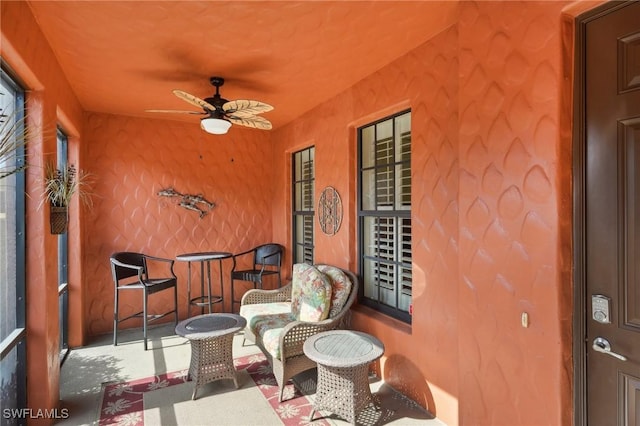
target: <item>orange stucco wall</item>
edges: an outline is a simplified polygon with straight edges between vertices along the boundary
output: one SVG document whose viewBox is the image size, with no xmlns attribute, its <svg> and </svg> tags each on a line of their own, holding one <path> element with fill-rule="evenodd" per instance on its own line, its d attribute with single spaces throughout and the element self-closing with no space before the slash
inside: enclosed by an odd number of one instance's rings
<svg viewBox="0 0 640 426">
<path fill-rule="evenodd" d="M 79 160 L 78 129 L 82 124 L 82 110 L 54 56 L 25 2 L 0 2 L 0 54 L 28 90 L 26 98 L 29 124 L 35 131 L 27 146 L 27 156 L 29 167 L 26 173 L 27 196 L 26 200 L 27 240 L 26 278 L 27 308 L 27 403 L 31 408 L 55 408 L 59 401 L 59 349 L 57 267 L 57 237 L 49 234 L 48 205 L 40 206 L 41 183 L 45 160 L 55 161 L 56 143 L 56 124 L 61 124 L 70 135 L 69 153 L 71 160 L 81 167 L 83 163 Z M 69 277 L 70 291 L 75 297 L 82 293 L 79 261 L 69 264 Z M 76 236 L 81 234 L 79 207 L 76 203 L 70 215 L 70 229 Z M 69 319 L 76 333 L 81 333 L 82 320 L 76 311 Z M 70 240 L 70 255 L 76 257 L 82 256 L 79 240 Z"/>
<path fill-rule="evenodd" d="M 332 238 L 316 229 L 316 260 L 357 270 L 356 215 L 356 127 L 409 107 L 412 111 L 412 198 L 414 274 L 413 324 L 409 327 L 358 306 L 353 319 L 354 327 L 371 332 L 383 340 L 387 349 L 379 367 L 386 381 L 417 400 L 448 424 L 571 424 L 570 237 L 570 160 L 568 146 L 571 70 L 562 55 L 562 3 L 462 2 L 458 23 L 331 100 L 272 134 L 234 128 L 227 136 L 206 136 L 196 125 L 82 112 L 29 10 L 23 2 L 2 2 L 2 56 L 26 83 L 35 120 L 48 124 L 59 120 L 72 135 L 72 160 L 96 177 L 93 209 L 74 206 L 71 227 L 71 345 L 83 345 L 87 336 L 111 331 L 113 296 L 108 257 L 115 250 L 141 250 L 169 258 L 183 252 L 210 250 L 239 251 L 271 239 L 287 246 L 287 267 L 291 261 L 290 154 L 313 144 L 316 148 L 316 195 L 328 184 L 338 189 L 344 204 L 343 226 Z M 56 406 L 59 394 L 55 237 L 49 235 L 46 211 L 37 209 L 39 168 L 29 170 L 28 234 L 29 405 L 38 409 Z M 217 205 L 204 219 L 155 194 L 168 185 L 183 193 L 201 193 Z M 55 136 L 44 134 L 34 140 L 29 151 L 38 165 L 55 150 Z M 186 282 L 186 265 L 175 265 L 181 283 Z M 185 317 L 186 291 L 182 285 L 179 303 Z M 521 313 L 529 313 L 530 327 L 520 326 Z M 132 311 L 137 300 L 127 299 L 122 310 Z M 155 305 L 159 309 L 169 302 L 168 296 Z M 570 44 L 564 58 L 572 57 Z"/>
<path fill-rule="evenodd" d="M 139 119 L 91 113 L 86 116 L 84 134 L 89 147 L 87 154 L 88 170 L 96 177 L 94 207 L 86 215 L 84 275 L 91 288 L 85 300 L 84 309 L 88 331 L 93 335 L 112 331 L 113 319 L 113 284 L 108 258 L 114 251 L 139 251 L 170 258 L 182 253 L 209 251 L 239 252 L 271 240 L 272 217 L 271 206 L 272 181 L 271 148 L 267 133 L 234 128 L 225 136 L 214 136 L 205 133 L 196 125 L 155 120 Z M 177 200 L 158 196 L 157 191 L 169 187 L 186 194 L 201 194 L 216 205 L 202 220 L 196 212 L 179 207 Z M 186 299 L 187 265 L 179 262 L 174 266 L 180 282 L 179 303 L 180 317 L 186 317 Z M 121 302 L 121 316 L 139 311 L 140 294 L 123 295 Z M 155 295 L 152 307 L 163 313 L 172 301 L 171 293 Z M 223 263 L 224 276 L 228 277 L 232 262 L 226 259 Z M 230 295 L 225 287 L 225 309 L 230 310 Z M 215 261 L 212 266 L 214 280 L 218 275 L 218 266 Z M 193 278 L 199 280 L 199 270 L 193 272 Z"/>
<path fill-rule="evenodd" d="M 460 416 L 462 423 L 496 424 L 506 419 L 517 424 L 558 424 L 569 415 L 571 400 L 566 392 L 571 386 L 564 362 L 570 356 L 571 342 L 561 338 L 571 325 L 571 301 L 561 297 L 572 282 L 563 280 L 570 266 L 563 262 L 560 249 L 571 237 L 560 232 L 559 222 L 571 216 L 570 208 L 560 209 L 561 201 L 569 192 L 571 181 L 560 179 L 562 170 L 571 169 L 569 158 L 559 158 L 561 137 L 560 87 L 563 83 L 561 24 L 560 13 L 565 4 L 555 2 L 551 4 L 533 4 L 522 7 L 508 3 L 503 4 L 481 3 L 464 8 L 460 23 L 460 181 L 459 204 L 460 237 L 459 352 L 460 401 L 475 400 L 473 407 L 461 403 Z M 523 312 L 529 314 L 530 328 L 522 328 L 520 321 Z M 557 395 L 552 403 L 549 395 Z"/>
<path fill-rule="evenodd" d="M 354 326 L 381 337 L 387 348 L 381 366 L 385 380 L 420 402 L 448 424 L 565 424 L 571 420 L 570 339 L 571 302 L 570 297 L 570 229 L 558 225 L 571 219 L 569 199 L 571 159 L 561 145 L 561 125 L 571 126 L 559 97 L 564 80 L 562 55 L 562 3 L 463 2 L 458 24 L 274 134 L 280 173 L 276 176 L 277 204 L 282 207 L 273 231 L 278 239 L 289 240 L 287 218 L 290 180 L 286 166 L 292 152 L 313 144 L 316 148 L 316 194 L 329 185 L 337 188 L 346 204 L 343 227 L 335 236 L 327 237 L 316 228 L 316 260 L 356 269 L 358 262 L 356 234 L 356 126 L 411 107 L 412 113 L 413 322 L 410 328 L 361 307 L 354 316 Z M 521 327 L 521 314 L 529 314 L 529 328 Z"/>
<path fill-rule="evenodd" d="M 429 42 L 372 75 L 338 97 L 324 104 L 275 134 L 278 157 L 283 164 L 292 152 L 306 146 L 315 145 L 316 193 L 326 186 L 334 186 L 345 202 L 343 226 L 335 236 L 326 236 L 316 227 L 316 261 L 332 263 L 356 271 L 358 267 L 356 228 L 356 144 L 356 127 L 410 107 L 412 112 L 412 223 L 414 267 L 413 274 L 413 289 L 414 323 L 411 327 L 386 319 L 361 308 L 354 317 L 355 326 L 381 337 L 387 347 L 382 367 L 385 380 L 420 402 L 446 421 L 456 423 L 458 381 L 456 371 L 458 364 L 458 288 L 454 284 L 458 279 L 458 111 L 458 29 L 452 27 Z M 282 173 L 277 187 L 289 187 L 289 174 Z M 286 205 L 288 194 L 281 190 L 280 204 Z M 284 223 L 274 229 L 276 236 L 286 229 Z"/>
</svg>

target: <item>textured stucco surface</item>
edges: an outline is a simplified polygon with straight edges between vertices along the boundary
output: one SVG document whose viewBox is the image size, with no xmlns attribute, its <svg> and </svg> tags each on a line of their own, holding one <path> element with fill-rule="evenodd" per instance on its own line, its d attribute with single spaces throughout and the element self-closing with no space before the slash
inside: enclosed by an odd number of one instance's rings
<svg viewBox="0 0 640 426">
<path fill-rule="evenodd" d="M 291 245 L 290 153 L 311 145 L 316 145 L 316 193 L 329 184 L 338 190 L 345 206 L 343 228 L 333 237 L 324 236 L 316 225 L 316 261 L 357 269 L 356 216 L 356 127 L 410 106 L 413 119 L 412 181 L 413 187 L 414 320 L 411 328 L 361 308 L 354 314 L 353 327 L 374 333 L 385 343 L 386 353 L 380 365 L 384 378 L 425 406 L 448 424 L 489 425 L 569 424 L 571 408 L 570 295 L 569 235 L 570 211 L 566 207 L 571 165 L 566 145 L 570 124 L 566 120 L 566 96 L 572 80 L 561 55 L 561 3 L 463 2 L 456 24 L 291 123 L 270 134 L 235 128 L 224 137 L 210 137 L 191 124 L 82 112 L 27 8 L 20 2 L 2 2 L 2 54 L 32 89 L 29 100 L 43 121 L 59 120 L 72 130 L 72 158 L 96 177 L 94 207 L 72 215 L 72 291 L 73 341 L 111 330 L 113 291 L 107 256 L 117 250 L 142 250 L 170 258 L 182 252 L 213 250 L 239 251 L 268 240 Z M 30 403 L 43 407 L 57 405 L 57 293 L 55 287 L 55 238 L 47 234 L 46 211 L 37 210 L 37 170 L 30 171 L 29 231 L 29 314 L 30 380 L 49 379 L 29 384 Z M 167 185 L 185 193 L 201 193 L 218 205 L 203 219 L 155 193 Z M 32 147 L 38 160 L 54 151 L 55 139 L 44 134 Z M 179 304 L 184 317 L 186 265 L 175 264 L 181 284 Z M 519 316 L 526 310 L 531 318 L 530 328 L 521 328 Z M 123 311 L 131 312 L 139 300 L 125 299 Z M 170 299 L 162 295 L 156 308 L 164 308 Z"/>
<path fill-rule="evenodd" d="M 571 307 L 562 304 L 558 294 L 570 283 L 561 281 L 562 265 L 559 249 L 564 237 L 559 233 L 559 219 L 571 213 L 559 210 L 559 196 L 571 183 L 559 180 L 559 169 L 572 167 L 568 161 L 560 163 L 560 103 L 558 98 L 562 79 L 560 13 L 564 4 L 556 2 L 542 4 L 480 3 L 463 6 L 460 22 L 460 144 L 459 148 L 460 168 L 459 216 L 460 228 L 459 334 L 461 401 L 473 400 L 474 405 L 460 404 L 460 419 L 465 424 L 496 424 L 505 422 L 517 424 L 556 424 L 560 422 L 562 408 L 571 406 L 569 397 L 558 393 L 566 381 L 562 361 L 569 352 L 571 341 L 560 342 L 561 328 L 566 326 Z M 530 328 L 522 328 L 520 320 L 523 311 L 529 314 Z M 557 394 L 556 404 L 551 404 L 548 397 Z"/>
<path fill-rule="evenodd" d="M 87 257 L 84 263 L 84 273 L 91 283 L 91 291 L 86 300 L 85 310 L 90 335 L 112 331 L 113 307 L 113 285 L 108 259 L 111 253 L 118 251 L 138 251 L 172 259 L 182 253 L 213 251 L 239 252 L 271 240 L 271 152 L 268 135 L 263 132 L 234 128 L 225 136 L 207 135 L 196 125 L 91 113 L 86 116 L 84 138 L 89 145 L 87 152 L 88 171 L 94 176 L 94 207 L 86 216 L 84 245 Z M 198 213 L 178 206 L 178 200 L 157 195 L 158 190 L 170 187 L 183 194 L 200 194 L 217 205 L 201 219 Z M 179 278 L 179 301 L 180 317 L 186 317 L 186 303 L 187 263 L 176 262 L 175 271 Z M 123 316 L 139 311 L 141 294 L 134 293 L 122 296 L 120 309 Z M 151 306 L 159 312 L 167 311 L 172 301 L 171 291 L 154 296 Z M 225 280 L 225 309 L 229 310 L 228 278 L 232 262 L 228 259 L 222 262 Z M 213 292 L 218 288 L 218 263 L 212 262 Z M 193 279 L 199 282 L 199 264 L 194 264 Z"/>
<path fill-rule="evenodd" d="M 41 206 L 41 185 L 45 161 L 55 160 L 56 138 L 55 123 L 64 123 L 68 129 L 77 129 L 82 124 L 82 110 L 53 54 L 24 2 L 0 2 L 0 55 L 5 63 L 19 76 L 21 81 L 31 90 L 26 99 L 28 112 L 27 123 L 35 130 L 27 145 L 27 159 L 29 166 L 26 172 L 26 290 L 28 301 L 26 308 L 27 348 L 27 402 L 30 408 L 48 408 L 57 406 L 59 399 L 59 370 L 60 366 L 59 347 L 60 336 L 58 326 L 57 237 L 49 234 L 48 205 Z M 75 261 L 68 269 L 70 290 L 79 301 L 82 291 L 80 284 L 81 264 Z M 79 209 L 76 202 L 70 216 L 70 230 L 80 235 Z M 81 249 L 78 239 L 69 242 L 70 253 L 80 259 Z M 78 144 L 70 143 L 69 153 L 70 159 L 78 164 Z M 82 333 L 77 327 L 83 323 L 76 321 L 69 326 L 78 334 Z M 70 320 L 80 320 L 77 311 L 71 314 Z M 41 419 L 32 423 L 47 423 Z"/>
<path fill-rule="evenodd" d="M 559 157 L 561 139 L 559 94 L 562 81 L 561 3 L 463 3 L 459 23 L 278 132 L 276 154 L 284 168 L 289 154 L 305 146 L 316 145 L 316 193 L 329 184 L 337 188 L 343 199 L 354 200 L 356 188 L 355 127 L 408 107 L 412 108 L 412 209 L 414 270 L 413 323 L 410 329 L 362 308 L 354 316 L 355 326 L 380 336 L 387 347 L 381 366 L 385 379 L 451 424 L 560 424 L 571 416 L 565 410 L 571 406 L 570 384 L 565 360 L 570 358 L 570 341 L 561 337 L 568 335 L 572 307 L 566 298 L 569 272 L 559 249 L 570 237 L 559 228 L 559 221 L 570 218 L 570 210 L 560 210 L 559 197 L 567 195 L 570 183 L 559 179 L 571 166 L 568 156 Z M 356 207 L 353 203 L 346 207 L 343 228 L 333 238 L 316 233 L 317 261 L 330 261 L 349 268 L 357 268 Z M 276 176 L 276 187 L 287 187 L 290 178 L 285 173 Z M 522 328 L 521 313 L 529 314 L 530 327 Z M 284 222 L 273 230 L 286 239 Z M 283 190 L 278 203 L 286 205 L 287 195 Z"/>
<path fill-rule="evenodd" d="M 456 27 L 452 27 L 407 55 L 375 73 L 339 96 L 299 119 L 295 124 L 277 132 L 278 147 L 276 151 L 283 164 L 286 156 L 304 144 L 316 146 L 316 193 L 329 184 L 338 189 L 343 200 L 353 200 L 345 209 L 343 226 L 334 237 L 316 232 L 316 262 L 328 262 L 356 270 L 358 266 L 356 234 L 356 127 L 408 108 L 412 109 L 412 197 L 414 276 L 414 322 L 411 329 L 381 320 L 379 316 L 360 313 L 354 317 L 356 326 L 383 338 L 386 346 L 383 371 L 386 380 L 440 416 L 441 403 L 445 421 L 455 421 L 456 404 L 448 395 L 457 395 L 458 381 L 455 371 L 458 363 L 457 316 L 458 236 L 457 208 L 458 178 L 458 132 L 457 115 L 458 33 Z M 284 186 L 290 176 L 282 174 L 280 178 Z"/>
<path fill-rule="evenodd" d="M 87 110 L 129 116 L 152 116 L 144 109 L 155 108 L 184 109 L 185 104 L 171 94 L 171 90 L 178 88 L 203 97 L 214 93 L 208 79 L 213 75 L 220 75 L 228 80 L 221 93 L 228 99 L 258 99 L 278 107 L 267 115 L 276 127 L 289 122 L 412 49 L 455 22 L 458 6 L 456 1 L 347 2 L 343 1 L 152 1 L 97 1 L 80 2 L 35 0 L 28 2 L 50 43 L 58 47 L 57 56 L 81 103 Z M 178 115 L 171 119 L 192 122 L 192 117 Z"/>
</svg>

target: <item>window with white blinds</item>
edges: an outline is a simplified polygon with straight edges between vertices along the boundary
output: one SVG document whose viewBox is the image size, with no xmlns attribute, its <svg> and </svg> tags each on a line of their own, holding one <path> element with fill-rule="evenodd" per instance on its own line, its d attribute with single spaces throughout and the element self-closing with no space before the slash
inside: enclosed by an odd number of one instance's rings
<svg viewBox="0 0 640 426">
<path fill-rule="evenodd" d="M 314 234 L 313 230 L 314 220 L 314 205 L 315 153 L 314 147 L 310 147 L 293 154 L 293 225 L 294 263 L 304 263 L 313 264 L 314 260 Z"/>
<path fill-rule="evenodd" d="M 410 323 L 409 307 L 411 303 L 412 289 L 411 224 L 411 114 L 407 111 L 371 124 L 358 129 L 359 151 L 359 230 L 361 254 L 360 272 L 364 283 L 361 293 L 360 302 L 389 315 Z"/>
</svg>

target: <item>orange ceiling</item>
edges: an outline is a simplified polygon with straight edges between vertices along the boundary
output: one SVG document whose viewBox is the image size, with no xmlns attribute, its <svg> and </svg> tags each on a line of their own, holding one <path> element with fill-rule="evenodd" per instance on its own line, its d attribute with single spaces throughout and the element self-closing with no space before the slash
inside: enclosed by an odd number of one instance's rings
<svg viewBox="0 0 640 426">
<path fill-rule="evenodd" d="M 263 115 L 276 127 L 287 123 L 411 50 L 452 24 L 457 19 L 457 2 L 405 1 L 33 1 L 29 4 L 84 110 L 132 116 L 197 121 L 194 116 L 150 114 L 145 109 L 193 109 L 171 93 L 172 89 L 180 89 L 202 98 L 210 96 L 216 91 L 209 83 L 209 77 L 217 75 L 227 79 L 220 92 L 225 99 L 256 99 L 273 105 L 275 109 Z"/>
</svg>

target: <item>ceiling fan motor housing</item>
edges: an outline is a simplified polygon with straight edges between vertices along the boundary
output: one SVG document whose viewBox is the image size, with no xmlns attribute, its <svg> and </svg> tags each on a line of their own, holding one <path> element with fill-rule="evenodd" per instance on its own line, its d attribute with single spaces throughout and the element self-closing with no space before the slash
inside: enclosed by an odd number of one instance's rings
<svg viewBox="0 0 640 426">
<path fill-rule="evenodd" d="M 227 104 L 228 100 L 223 98 L 218 94 L 217 94 L 212 97 L 208 98 L 205 98 L 204 101 L 212 105 L 216 108 L 216 112 L 218 112 L 223 113 L 223 109 L 222 107 L 226 102 Z"/>
<path fill-rule="evenodd" d="M 210 78 L 210 83 L 216 87 L 216 92 L 214 96 L 209 98 L 203 99 L 210 104 L 216 107 L 216 113 L 220 113 L 217 116 L 212 113 L 212 117 L 217 118 L 223 118 L 224 110 L 223 112 L 222 106 L 229 101 L 221 97 L 219 93 L 219 90 L 222 85 L 224 85 L 224 78 L 215 76 Z"/>
</svg>

